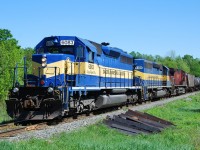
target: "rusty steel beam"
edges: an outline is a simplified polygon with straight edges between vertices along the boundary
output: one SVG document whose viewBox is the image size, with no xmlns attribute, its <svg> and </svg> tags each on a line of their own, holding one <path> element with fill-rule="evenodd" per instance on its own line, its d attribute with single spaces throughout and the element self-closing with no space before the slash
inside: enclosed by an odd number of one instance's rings
<svg viewBox="0 0 200 150">
<path fill-rule="evenodd" d="M 162 130 L 162 128 L 156 127 L 141 121 L 137 119 L 132 118 L 129 116 L 124 114 L 120 114 L 122 115 L 118 115 L 122 118 L 126 118 L 128 123 L 128 120 L 130 124 L 132 124 L 137 127 L 142 129 L 143 130 L 149 131 L 152 132 L 161 132 Z"/>
<path fill-rule="evenodd" d="M 174 124 L 170 122 L 163 119 L 157 117 L 144 112 L 145 113 L 141 112 L 137 111 L 138 110 L 134 111 L 133 111 L 129 109 L 128 112 L 133 112 L 138 115 L 140 115 L 146 117 L 146 118 L 160 123 L 171 126 L 171 125 L 174 126 Z"/>
<path fill-rule="evenodd" d="M 133 112 L 127 111 L 129 112 L 124 113 L 127 115 L 131 117 L 132 118 L 137 119 L 148 124 L 161 128 L 166 128 L 170 126 L 172 125 L 170 125 L 162 124 L 162 123 L 152 120 L 150 119 L 152 118 L 147 117 L 144 115 L 143 115 Z"/>
<path fill-rule="evenodd" d="M 161 130 L 167 127 L 169 127 L 158 122 L 153 121 L 142 117 L 137 116 L 133 116 L 127 113 L 125 114 L 131 117 L 128 119 L 132 118 L 134 120 L 138 120 L 142 122 L 150 125 L 160 129 Z"/>
<path fill-rule="evenodd" d="M 174 126 L 174 124 L 170 122 L 159 118 L 148 114 L 136 111 L 129 110 L 124 114 L 115 115 L 111 117 L 108 116 L 104 122 L 107 125 L 112 128 L 118 129 L 121 132 L 128 134 L 132 134 L 132 135 L 144 133 L 143 134 L 157 133 L 160 132 L 165 128 L 169 127 L 170 126 Z"/>
<path fill-rule="evenodd" d="M 140 124 L 136 122 L 136 123 L 133 121 L 128 120 L 120 117 L 118 116 L 114 116 L 113 118 L 115 122 L 117 122 L 125 124 L 131 127 L 141 131 L 145 133 L 148 133 L 153 132 L 149 130 L 151 129 L 148 130 L 148 128 L 146 128 Z"/>
<path fill-rule="evenodd" d="M 110 126 L 110 127 L 122 130 L 130 132 L 137 134 L 142 134 L 140 133 L 148 134 L 145 132 L 143 132 L 139 130 L 135 129 L 128 125 L 123 123 L 117 122 L 113 120 L 106 120 L 104 123 Z"/>
</svg>

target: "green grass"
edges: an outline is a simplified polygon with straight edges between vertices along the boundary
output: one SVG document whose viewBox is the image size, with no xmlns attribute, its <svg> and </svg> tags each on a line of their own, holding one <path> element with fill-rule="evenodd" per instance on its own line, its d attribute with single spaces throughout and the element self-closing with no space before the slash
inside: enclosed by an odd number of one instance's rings
<svg viewBox="0 0 200 150">
<path fill-rule="evenodd" d="M 0 150 L 6 149 L 7 150 L 11 149 L 16 150 L 16 149 L 25 150 L 31 149 L 36 150 L 43 149 L 50 150 L 61 149 L 78 150 L 76 149 L 85 150 L 105 150 L 110 149 L 114 150 L 118 149 L 123 150 L 131 150 L 135 149 L 144 150 L 185 150 L 200 149 L 200 94 L 192 97 L 192 101 L 188 101 L 184 99 L 151 109 L 144 111 L 167 120 L 171 121 L 176 124 L 176 127 L 166 129 L 161 133 L 157 134 L 145 135 L 132 136 L 123 134 L 113 129 L 108 128 L 104 125 L 100 123 L 83 128 L 74 132 L 68 133 L 62 133 L 54 136 L 48 139 L 33 139 L 25 141 L 15 142 L 9 142 L 5 141 L 0 143 Z"/>
</svg>

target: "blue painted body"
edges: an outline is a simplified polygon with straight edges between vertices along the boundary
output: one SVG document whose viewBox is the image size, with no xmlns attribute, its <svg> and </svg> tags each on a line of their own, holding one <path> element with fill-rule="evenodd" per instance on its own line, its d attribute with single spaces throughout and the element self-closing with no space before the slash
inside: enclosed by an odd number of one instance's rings
<svg viewBox="0 0 200 150">
<path fill-rule="evenodd" d="M 62 91 L 64 91 L 64 107 L 66 108 L 68 107 L 67 103 L 69 99 L 69 96 L 73 96 L 75 91 L 79 91 L 79 95 L 85 94 L 89 91 L 99 91 L 103 89 L 116 88 L 135 88 L 135 86 L 153 86 L 151 85 L 160 86 L 164 86 L 170 85 L 167 80 L 167 84 L 162 81 L 141 80 L 143 79 L 136 77 L 135 78 L 133 73 L 134 69 L 139 71 L 143 73 L 158 75 L 163 75 L 164 68 L 168 74 L 168 68 L 160 65 L 161 68 L 157 68 L 155 67 L 149 68 L 145 66 L 145 63 L 149 63 L 153 66 L 160 66 L 157 64 L 146 60 L 138 59 L 133 60 L 133 56 L 127 53 L 120 49 L 102 45 L 86 40 L 73 36 L 54 36 L 45 38 L 35 47 L 36 53 L 32 57 L 32 61 L 35 63 L 40 64 L 42 63 L 41 59 L 43 57 L 47 58 L 47 65 L 61 61 L 65 61 L 68 59 L 74 63 L 79 62 L 77 63 L 85 62 L 95 64 L 98 66 L 108 67 L 120 70 L 130 71 L 132 75 L 127 77 L 113 77 L 114 76 L 109 77 L 96 75 L 80 74 L 65 74 L 64 72 L 58 75 L 49 77 L 48 78 L 44 75 L 39 76 L 40 72 L 38 67 L 38 75 L 33 76 L 32 74 L 27 77 L 30 79 L 37 79 L 38 82 L 32 83 L 34 85 L 46 87 L 52 86 L 57 87 Z M 73 46 L 70 45 L 73 50 L 66 54 L 63 52 L 51 53 L 50 49 L 54 47 L 59 48 L 63 48 L 61 40 L 74 41 Z M 76 50 L 81 47 L 84 51 L 82 57 L 77 57 L 80 51 Z M 89 54 L 92 51 L 93 57 L 92 63 Z M 39 84 L 42 79 L 45 83 L 43 85 Z M 100 50 L 98 49 L 100 46 Z"/>
<path fill-rule="evenodd" d="M 169 76 L 169 69 L 165 66 L 158 64 L 157 63 L 142 59 L 134 59 L 134 61 L 135 71 L 139 71 L 140 73 L 138 74 L 144 74 L 145 77 L 135 75 L 134 78 L 134 83 L 132 84 L 137 85 L 154 87 L 161 86 L 167 86 L 165 87 L 171 86 L 171 83 L 168 77 L 165 81 L 163 78 L 163 76 Z M 149 77 L 146 77 L 147 76 Z"/>
<path fill-rule="evenodd" d="M 132 56 L 121 50 L 117 48 L 113 48 L 106 46 L 102 46 L 102 53 L 101 55 L 97 55 L 97 51 L 95 46 L 91 44 L 88 40 L 84 40 L 76 37 L 61 36 L 57 36 L 55 37 L 51 37 L 43 39 L 36 47 L 36 53 L 38 53 L 39 49 L 43 48 L 44 50 L 44 54 L 34 54 L 32 58 L 32 61 L 39 63 L 41 63 L 41 59 L 43 55 L 46 55 L 47 60 L 47 64 L 53 63 L 61 60 L 65 60 L 69 57 L 72 62 L 88 62 L 89 57 L 87 52 L 86 47 L 89 47 L 94 53 L 94 62 L 92 63 L 102 66 L 120 69 L 132 71 L 133 70 L 133 66 L 132 64 L 128 64 L 120 63 L 120 55 L 122 54 L 132 59 Z M 111 87 L 116 86 L 120 86 L 120 84 L 124 86 L 133 85 L 129 83 L 133 81 L 130 78 L 129 82 L 123 82 L 127 79 L 119 79 L 121 78 L 116 79 L 106 78 L 97 76 L 81 75 L 67 75 L 68 79 L 71 79 L 76 81 L 77 82 L 73 85 L 76 86 L 89 86 L 93 87 L 106 86 L 111 85 Z M 45 45 L 46 41 L 47 41 L 50 40 L 56 41 L 55 46 L 62 46 L 58 44 L 60 40 L 75 40 L 74 51 L 74 55 L 62 54 L 52 54 L 47 51 L 47 47 Z M 80 45 L 84 47 L 84 57 L 79 60 L 76 57 L 76 53 L 75 48 Z M 56 78 L 58 78 L 62 79 L 58 82 L 57 82 L 56 86 L 60 86 L 63 85 L 64 81 L 64 74 L 63 74 Z M 46 80 L 45 85 L 43 86 L 48 86 L 51 82 L 55 80 L 53 76 L 52 78 Z M 113 56 L 112 55 L 110 51 L 115 52 Z M 68 82 L 67 86 L 71 84 L 69 83 Z M 42 78 L 45 79 L 45 77 Z"/>
</svg>

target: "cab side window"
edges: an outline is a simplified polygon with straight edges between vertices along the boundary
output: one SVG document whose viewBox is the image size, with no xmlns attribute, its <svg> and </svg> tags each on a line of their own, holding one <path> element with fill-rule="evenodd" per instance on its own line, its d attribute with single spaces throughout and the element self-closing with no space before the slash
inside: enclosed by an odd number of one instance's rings
<svg viewBox="0 0 200 150">
<path fill-rule="evenodd" d="M 41 48 L 37 49 L 37 54 L 43 54 L 44 52 L 44 48 Z"/>
<path fill-rule="evenodd" d="M 76 48 L 76 54 L 78 58 L 79 58 L 83 57 L 84 53 L 83 47 L 80 45 Z"/>
<path fill-rule="evenodd" d="M 94 62 L 94 52 L 92 52 L 87 46 L 88 54 L 88 62 L 94 63 L 92 62 Z"/>
</svg>

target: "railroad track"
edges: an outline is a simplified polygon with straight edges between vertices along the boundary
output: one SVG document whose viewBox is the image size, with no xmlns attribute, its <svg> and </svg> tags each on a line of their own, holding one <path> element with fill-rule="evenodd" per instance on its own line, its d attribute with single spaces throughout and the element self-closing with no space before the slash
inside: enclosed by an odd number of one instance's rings
<svg viewBox="0 0 200 150">
<path fill-rule="evenodd" d="M 5 124 L 1 126 L 0 127 L 0 138 L 11 137 L 15 136 L 21 133 L 33 130 L 37 130 L 42 129 L 47 126 L 47 123 L 45 122 L 41 122 L 43 123 L 34 124 L 36 125 L 22 126 L 16 126 L 12 128 L 8 128 L 10 127 L 9 125 L 11 124 Z M 5 127 L 7 127 L 6 131 L 5 128 Z M 1 128 L 4 127 L 4 129 Z"/>
<path fill-rule="evenodd" d="M 6 128 L 10 126 L 14 126 L 14 122 L 10 123 L 8 123 L 0 124 L 0 130 L 3 130 L 1 129 Z"/>
<path fill-rule="evenodd" d="M 10 122 L 8 123 L 0 124 L 0 133 L 3 132 L 8 131 L 6 130 L 16 129 L 17 127 L 18 126 L 15 126 L 14 122 Z M 20 127 L 18 127 L 18 128 L 19 128 Z"/>
</svg>

